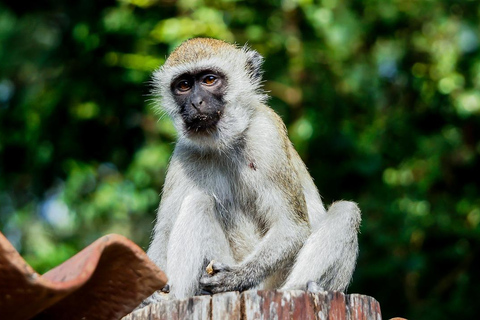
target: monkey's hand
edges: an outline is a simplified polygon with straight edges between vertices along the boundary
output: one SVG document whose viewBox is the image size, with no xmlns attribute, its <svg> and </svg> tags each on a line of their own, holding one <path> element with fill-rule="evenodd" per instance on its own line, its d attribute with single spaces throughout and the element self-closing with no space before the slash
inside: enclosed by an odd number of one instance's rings
<svg viewBox="0 0 480 320">
<path fill-rule="evenodd" d="M 205 291 L 212 293 L 212 294 L 229 291 L 242 291 L 247 289 L 250 287 L 244 277 L 241 269 L 237 267 L 232 266 L 228 266 L 220 262 L 212 261 L 207 268 L 208 268 L 207 274 L 201 277 L 200 282 L 200 288 Z"/>
</svg>

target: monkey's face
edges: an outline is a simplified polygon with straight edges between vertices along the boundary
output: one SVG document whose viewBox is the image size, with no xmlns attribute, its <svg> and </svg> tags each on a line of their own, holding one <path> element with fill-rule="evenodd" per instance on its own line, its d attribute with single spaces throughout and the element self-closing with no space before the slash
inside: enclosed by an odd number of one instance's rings
<svg viewBox="0 0 480 320">
<path fill-rule="evenodd" d="M 153 73 L 154 95 L 160 98 L 158 106 L 170 116 L 178 133 L 177 142 L 182 145 L 186 145 L 204 150 L 230 150 L 233 144 L 242 140 L 243 134 L 249 125 L 257 106 L 265 101 L 267 97 L 261 87 L 261 64 L 263 59 L 257 52 L 246 47 L 241 48 L 223 41 L 205 38 L 194 38 L 184 42 L 172 52 L 162 67 Z"/>
<path fill-rule="evenodd" d="M 191 72 L 182 74 L 174 79 L 171 84 L 171 90 L 175 101 L 179 108 L 179 113 L 182 118 L 186 132 L 189 134 L 208 134 L 214 131 L 223 114 L 225 105 L 224 97 L 226 88 L 226 78 L 221 72 L 210 70 L 200 70 L 202 71 Z"/>
</svg>

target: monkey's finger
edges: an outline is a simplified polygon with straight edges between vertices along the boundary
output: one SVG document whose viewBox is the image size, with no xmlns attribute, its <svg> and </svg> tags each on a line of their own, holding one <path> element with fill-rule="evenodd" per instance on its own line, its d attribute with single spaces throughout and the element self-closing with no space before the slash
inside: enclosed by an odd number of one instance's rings
<svg viewBox="0 0 480 320">
<path fill-rule="evenodd" d="M 214 294 L 210 291 L 203 289 L 201 289 L 200 294 L 201 295 L 211 295 Z"/>
<path fill-rule="evenodd" d="M 201 295 L 212 295 L 217 293 L 224 292 L 223 286 L 219 286 L 219 284 L 211 284 L 213 285 L 209 285 L 202 287 L 201 288 Z"/>
<path fill-rule="evenodd" d="M 211 279 L 216 276 L 204 276 L 200 278 L 199 283 L 202 290 L 207 290 L 208 288 L 213 286 L 216 279 Z"/>
<path fill-rule="evenodd" d="M 227 271 L 231 271 L 231 267 L 222 263 L 214 261 L 212 261 L 211 264 L 211 266 L 213 273 L 214 274 L 218 272 Z"/>
<path fill-rule="evenodd" d="M 218 286 L 223 282 L 225 278 L 225 274 L 221 273 L 219 274 L 215 274 L 211 276 L 204 275 L 206 276 L 201 277 L 199 282 L 201 289 L 213 292 L 212 289 Z"/>
</svg>

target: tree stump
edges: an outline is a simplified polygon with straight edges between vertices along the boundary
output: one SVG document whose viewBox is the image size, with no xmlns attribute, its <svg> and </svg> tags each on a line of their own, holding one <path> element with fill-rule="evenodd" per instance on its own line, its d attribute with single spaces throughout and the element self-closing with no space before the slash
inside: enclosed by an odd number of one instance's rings
<svg viewBox="0 0 480 320">
<path fill-rule="evenodd" d="M 339 319 L 366 319 L 381 319 L 381 312 L 379 303 L 373 298 L 365 295 L 353 294 L 346 295 L 339 292 L 328 292 L 312 293 L 299 290 L 289 291 L 281 291 L 252 290 L 241 293 L 230 292 L 208 296 L 198 296 L 182 300 L 165 300 L 136 311 L 126 316 L 122 320 L 138 320 L 203 319 L 224 320 L 293 319 L 328 319 L 332 320 Z"/>
</svg>

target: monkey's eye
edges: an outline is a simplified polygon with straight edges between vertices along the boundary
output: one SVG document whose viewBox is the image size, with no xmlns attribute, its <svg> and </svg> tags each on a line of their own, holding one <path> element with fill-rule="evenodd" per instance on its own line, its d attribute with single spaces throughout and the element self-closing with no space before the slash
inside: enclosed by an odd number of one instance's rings
<svg viewBox="0 0 480 320">
<path fill-rule="evenodd" d="M 202 82 L 207 85 L 211 85 L 215 84 L 215 83 L 217 79 L 217 77 L 212 75 L 208 75 L 204 77 Z"/>
<path fill-rule="evenodd" d="M 190 90 L 192 86 L 190 81 L 186 80 L 182 80 L 176 84 L 178 85 L 176 86 L 179 91 L 186 91 Z"/>
</svg>

